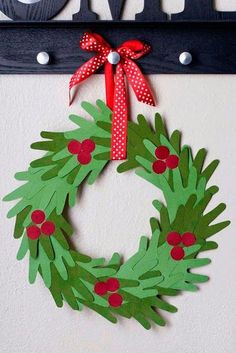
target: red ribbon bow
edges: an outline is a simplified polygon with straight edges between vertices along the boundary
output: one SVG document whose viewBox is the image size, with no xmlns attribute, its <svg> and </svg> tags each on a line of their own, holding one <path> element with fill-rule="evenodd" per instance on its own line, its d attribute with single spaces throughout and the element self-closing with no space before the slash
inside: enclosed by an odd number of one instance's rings
<svg viewBox="0 0 236 353">
<path fill-rule="evenodd" d="M 97 71 L 101 66 L 105 65 L 106 96 L 107 104 L 113 112 L 112 123 L 111 160 L 118 160 L 126 159 L 127 147 L 127 131 L 128 109 L 128 101 L 126 88 L 125 75 L 128 81 L 131 85 L 137 97 L 138 101 L 154 106 L 155 104 L 153 96 L 147 82 L 139 68 L 133 60 L 137 60 L 144 55 L 149 53 L 151 49 L 150 45 L 145 44 L 138 40 L 131 40 L 124 43 L 115 50 L 105 41 L 103 37 L 95 33 L 85 33 L 80 42 L 80 47 L 84 50 L 91 52 L 97 52 L 98 54 L 90 59 L 75 72 L 71 79 L 69 87 L 71 92 L 72 88 L 85 80 Z M 117 64 L 115 77 L 113 73 L 113 64 Z M 73 99 L 70 99 L 70 105 Z"/>
</svg>

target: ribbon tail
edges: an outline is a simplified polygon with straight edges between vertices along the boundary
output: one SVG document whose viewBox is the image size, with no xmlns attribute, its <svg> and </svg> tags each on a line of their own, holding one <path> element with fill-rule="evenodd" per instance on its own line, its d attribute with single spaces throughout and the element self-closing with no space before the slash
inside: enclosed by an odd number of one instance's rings
<svg viewBox="0 0 236 353">
<path fill-rule="evenodd" d="M 136 64 L 136 63 L 129 59 L 126 59 L 124 65 L 124 70 L 128 80 L 131 85 L 136 96 L 138 100 L 139 101 L 146 104 L 153 106 L 155 106 L 155 100 L 151 90 L 147 82 L 147 81 L 139 68 Z"/>
<path fill-rule="evenodd" d="M 108 107 L 112 110 L 113 110 L 114 100 L 114 93 L 115 85 L 114 80 L 113 65 L 106 61 L 104 70 L 105 74 L 105 78 L 106 94 L 106 102 Z"/>
<path fill-rule="evenodd" d="M 89 60 L 78 69 L 73 75 L 70 81 L 69 86 L 69 104 L 71 105 L 75 97 L 71 97 L 71 92 L 72 88 L 84 81 L 89 77 L 93 75 L 105 62 L 106 58 L 103 54 L 99 54 Z"/>
<path fill-rule="evenodd" d="M 115 83 L 114 98 L 114 102 L 112 120 L 112 127 L 111 150 L 111 160 L 122 160 L 126 159 L 127 153 L 127 138 L 128 110 L 127 93 L 125 79 L 124 71 L 122 65 L 123 64 L 118 64 L 116 70 Z"/>
</svg>

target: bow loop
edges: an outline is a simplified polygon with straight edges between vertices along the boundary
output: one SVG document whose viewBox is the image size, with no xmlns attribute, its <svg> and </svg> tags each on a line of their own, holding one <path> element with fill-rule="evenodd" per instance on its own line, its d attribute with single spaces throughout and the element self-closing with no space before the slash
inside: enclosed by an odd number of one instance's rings
<svg viewBox="0 0 236 353">
<path fill-rule="evenodd" d="M 86 32 L 83 36 L 80 42 L 81 48 L 89 52 L 96 52 L 97 54 L 80 67 L 71 78 L 70 85 L 70 92 L 73 87 L 82 82 L 97 71 L 100 67 L 105 66 L 104 71 L 105 75 L 107 104 L 113 112 L 112 119 L 111 155 L 111 160 L 121 160 L 126 158 L 127 148 L 127 134 L 128 112 L 128 100 L 125 76 L 135 92 L 138 101 L 151 105 L 155 105 L 154 99 L 147 82 L 138 66 L 134 61 L 149 53 L 152 47 L 138 40 L 130 40 L 125 42 L 115 50 L 107 43 L 103 37 L 98 34 Z M 118 61 L 110 60 L 109 54 L 114 51 L 119 52 Z M 113 63 L 117 63 L 115 78 L 114 76 Z"/>
<path fill-rule="evenodd" d="M 98 34 L 94 33 L 88 33 L 86 32 L 83 36 L 80 42 L 80 47 L 84 50 L 91 52 L 96 52 L 101 53 L 104 55 L 108 55 L 111 50 L 111 46 L 107 43 L 103 37 Z"/>
<path fill-rule="evenodd" d="M 152 48 L 148 45 L 138 40 L 130 40 L 125 42 L 118 48 L 118 50 L 119 54 L 124 58 L 128 58 L 134 60 L 136 60 L 149 53 L 151 49 Z"/>
</svg>

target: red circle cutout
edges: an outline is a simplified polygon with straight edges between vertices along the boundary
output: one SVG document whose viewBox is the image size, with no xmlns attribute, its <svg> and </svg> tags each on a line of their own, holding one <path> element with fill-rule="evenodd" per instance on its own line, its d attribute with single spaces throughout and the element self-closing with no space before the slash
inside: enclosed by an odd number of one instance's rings
<svg viewBox="0 0 236 353">
<path fill-rule="evenodd" d="M 97 295 L 101 296 L 105 296 L 103 295 L 107 294 L 107 283 L 103 282 L 97 282 L 94 287 L 94 291 Z"/>
<path fill-rule="evenodd" d="M 51 236 L 55 231 L 55 225 L 54 223 L 50 221 L 47 221 L 43 223 L 41 227 L 41 230 L 44 235 Z"/>
<path fill-rule="evenodd" d="M 36 227 L 38 226 L 33 225 L 28 227 L 27 228 L 27 234 L 28 238 L 32 239 L 30 240 L 35 240 L 39 238 L 41 234 L 40 228 Z"/>
<path fill-rule="evenodd" d="M 164 160 L 168 157 L 170 153 L 169 149 L 165 146 L 161 146 L 157 147 L 157 148 L 155 152 L 156 157 L 162 160 Z"/>
<path fill-rule="evenodd" d="M 171 256 L 174 260 L 179 261 L 183 259 L 185 255 L 184 249 L 178 246 L 174 247 L 171 251 Z"/>
<path fill-rule="evenodd" d="M 32 222 L 34 222 L 36 224 L 40 224 L 44 222 L 46 217 L 45 218 L 45 213 L 43 211 L 39 210 L 36 210 L 32 212 L 31 217 Z"/>
<path fill-rule="evenodd" d="M 119 283 L 118 279 L 114 278 L 109 278 L 106 283 L 107 283 L 107 287 L 108 291 L 113 292 L 117 291 L 120 287 L 120 283 Z"/>
<path fill-rule="evenodd" d="M 78 158 L 78 162 L 82 165 L 86 165 L 90 163 L 92 158 L 89 152 L 81 151 L 78 155 L 77 160 Z"/>
<path fill-rule="evenodd" d="M 111 294 L 108 299 L 108 303 L 109 301 L 110 306 L 115 307 L 120 307 L 122 305 L 123 301 L 123 297 L 119 294 L 115 293 L 116 294 Z"/>
<path fill-rule="evenodd" d="M 153 171 L 157 174 L 163 174 L 166 170 L 167 166 L 166 168 L 166 163 L 163 161 L 159 160 L 153 163 Z"/>
<path fill-rule="evenodd" d="M 67 147 L 69 152 L 72 154 L 78 154 L 80 152 L 81 148 L 81 144 L 80 142 L 76 140 L 71 140 L 73 141 L 70 141 Z"/>
<path fill-rule="evenodd" d="M 183 234 L 182 239 L 183 244 L 187 247 L 189 247 L 195 244 L 196 242 L 196 238 L 194 234 L 189 232 L 187 232 Z"/>
<path fill-rule="evenodd" d="M 179 163 L 179 157 L 175 155 L 171 155 L 167 158 L 166 163 L 167 167 L 171 169 L 176 169 L 178 167 Z"/>
<path fill-rule="evenodd" d="M 96 146 L 93 140 L 89 139 L 87 139 L 82 142 L 82 146 L 81 147 L 84 152 L 87 152 L 92 153 L 95 149 Z"/>
<path fill-rule="evenodd" d="M 182 238 L 180 234 L 177 232 L 172 232 L 167 235 L 167 240 L 168 244 L 174 246 L 178 245 L 182 242 Z"/>
</svg>

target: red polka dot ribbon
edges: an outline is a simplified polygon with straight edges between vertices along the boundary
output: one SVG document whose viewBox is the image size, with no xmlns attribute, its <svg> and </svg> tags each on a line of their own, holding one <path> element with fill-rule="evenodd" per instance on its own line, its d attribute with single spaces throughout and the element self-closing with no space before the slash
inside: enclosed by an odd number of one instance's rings
<svg viewBox="0 0 236 353">
<path fill-rule="evenodd" d="M 75 72 L 71 79 L 69 87 L 70 91 L 73 87 L 82 82 L 95 73 L 100 67 L 104 65 L 106 88 L 106 94 L 107 104 L 113 112 L 112 123 L 111 156 L 111 160 L 121 160 L 126 159 L 127 149 L 127 132 L 128 110 L 128 102 L 125 77 L 126 76 L 127 80 L 131 85 L 138 100 L 143 103 L 150 105 L 155 106 L 154 98 L 146 80 L 139 68 L 134 61 L 149 53 L 151 49 L 150 45 L 145 44 L 138 40 L 131 40 L 124 43 L 115 50 L 98 34 L 94 33 L 85 33 L 80 42 L 80 47 L 84 50 L 91 52 L 97 52 L 98 54 L 90 59 Z M 119 59 L 114 64 L 116 64 L 116 71 L 114 76 L 113 66 L 108 57 L 111 52 L 116 52 Z M 73 100 L 70 95 L 70 105 Z"/>
</svg>

